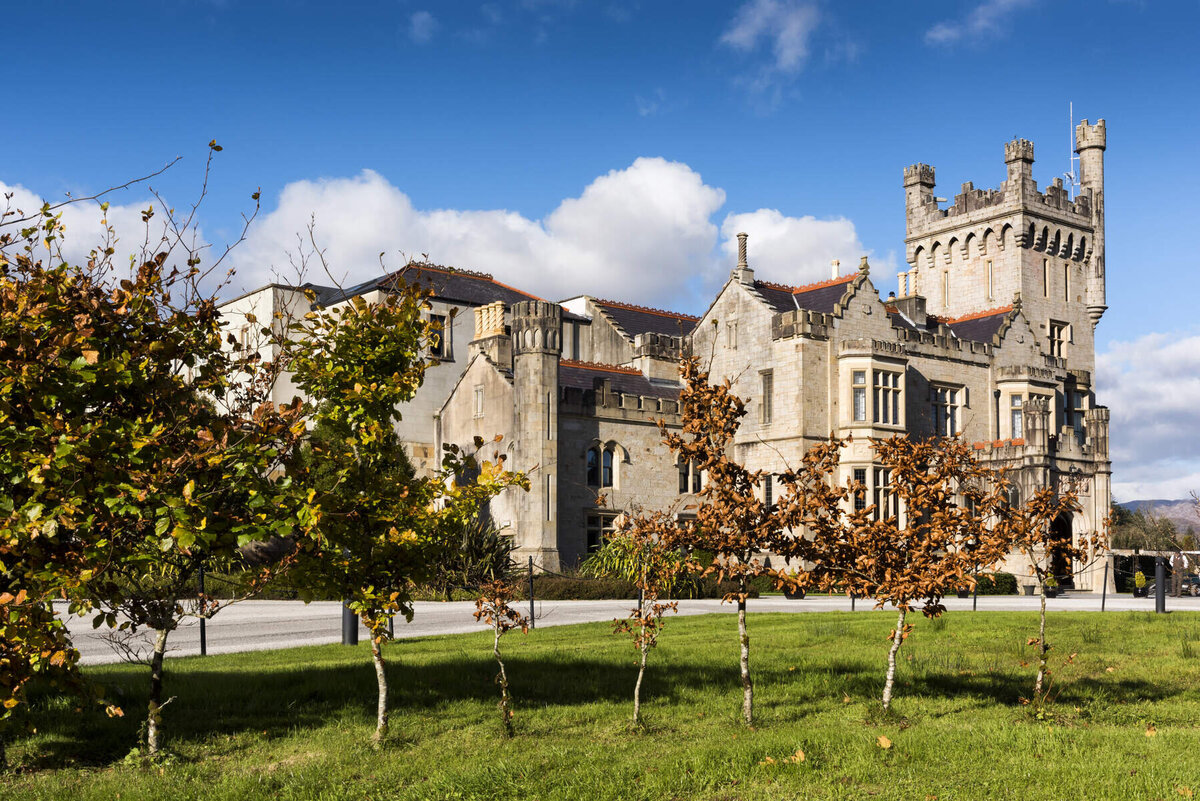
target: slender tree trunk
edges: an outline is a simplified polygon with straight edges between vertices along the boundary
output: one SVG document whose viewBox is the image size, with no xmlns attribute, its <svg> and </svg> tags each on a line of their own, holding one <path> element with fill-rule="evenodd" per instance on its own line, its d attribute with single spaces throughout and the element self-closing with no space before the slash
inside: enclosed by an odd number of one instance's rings
<svg viewBox="0 0 1200 801">
<path fill-rule="evenodd" d="M 900 609 L 894 635 L 888 656 L 888 666 L 882 700 L 883 708 L 886 713 L 890 708 L 895 676 L 897 651 L 902 647 L 906 610 Z"/>
<path fill-rule="evenodd" d="M 640 646 L 640 661 L 639 670 L 634 693 L 633 723 L 636 727 L 640 722 L 640 692 L 647 661 L 648 645 L 644 639 L 644 630 L 643 632 L 643 641 Z"/>
<path fill-rule="evenodd" d="M 388 721 L 389 717 L 388 697 L 389 693 L 380 638 L 372 635 L 372 654 L 377 680 L 378 689 L 377 712 L 377 727 L 373 737 L 373 742 L 377 745 L 381 744 L 387 738 L 389 725 Z"/>
<path fill-rule="evenodd" d="M 6 741 L 2 733 L 0 733 L 0 771 L 6 770 L 8 766 L 6 751 Z"/>
<path fill-rule="evenodd" d="M 1046 595 L 1044 582 L 1042 582 L 1040 596 L 1039 655 L 1039 667 L 1035 683 L 1035 700 L 1040 704 L 1047 668 L 1047 661 L 1048 647 L 1045 636 L 1046 612 Z"/>
<path fill-rule="evenodd" d="M 164 627 L 157 630 L 151 662 L 151 679 L 146 728 L 146 753 L 152 757 L 157 756 L 162 746 L 162 709 L 165 705 L 162 700 L 163 665 L 169 629 Z"/>
<path fill-rule="evenodd" d="M 506 672 L 499 647 L 502 630 L 498 626 L 494 628 L 494 656 L 500 668 L 496 678 L 501 690 L 501 700 L 499 706 L 502 717 L 502 722 L 506 736 L 512 737 L 514 733 L 512 718 L 511 700 Z"/>
<path fill-rule="evenodd" d="M 753 718 L 753 688 L 749 665 L 749 640 L 746 622 L 746 589 L 744 579 L 741 583 L 738 605 L 738 621 L 740 645 L 740 660 L 741 678 L 743 689 L 743 716 L 747 725 L 752 724 Z"/>
</svg>

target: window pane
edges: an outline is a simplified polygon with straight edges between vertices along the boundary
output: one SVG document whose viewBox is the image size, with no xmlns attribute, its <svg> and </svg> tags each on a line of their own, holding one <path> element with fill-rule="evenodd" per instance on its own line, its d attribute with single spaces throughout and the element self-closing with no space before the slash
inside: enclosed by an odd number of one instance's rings
<svg viewBox="0 0 1200 801">
<path fill-rule="evenodd" d="M 599 485 L 599 456 L 597 448 L 592 448 L 587 451 L 587 484 L 594 487 Z"/>
<path fill-rule="evenodd" d="M 609 487 L 613 486 L 613 451 L 606 449 L 602 455 L 603 460 L 602 469 L 602 481 L 601 485 L 604 487 Z"/>
<path fill-rule="evenodd" d="M 855 387 L 853 390 L 853 419 L 857 422 L 862 422 L 866 420 L 866 387 Z"/>
</svg>

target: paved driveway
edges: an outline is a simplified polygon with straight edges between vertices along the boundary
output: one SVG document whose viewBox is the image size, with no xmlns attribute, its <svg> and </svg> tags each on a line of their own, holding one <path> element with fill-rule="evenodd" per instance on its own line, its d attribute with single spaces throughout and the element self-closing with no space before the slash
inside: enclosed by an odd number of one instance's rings
<svg viewBox="0 0 1200 801">
<path fill-rule="evenodd" d="M 248 601 L 228 607 L 207 624 L 208 653 L 213 654 L 272 649 L 338 642 L 341 634 L 340 605 L 334 602 L 316 602 L 306 605 L 298 601 Z M 417 602 L 413 623 L 396 622 L 396 637 L 414 637 L 467 632 L 485 628 L 473 620 L 473 602 Z M 633 603 L 629 601 L 546 601 L 536 603 L 537 627 L 610 620 L 627 614 Z M 749 601 L 750 612 L 801 612 L 850 611 L 851 603 L 844 597 L 812 596 L 795 602 L 775 595 Z M 100 630 L 93 630 L 90 619 L 68 618 L 67 622 L 85 664 L 99 664 L 120 661 Z M 189 619 L 168 641 L 171 657 L 199 654 L 199 622 Z M 1101 600 L 1099 594 L 1075 593 L 1048 600 L 1051 611 L 1099 611 Z M 1038 598 L 1019 596 L 980 596 L 978 603 L 979 610 L 1037 610 Z M 679 614 L 733 613 L 737 607 L 714 600 L 690 600 L 680 602 Z M 1135 610 L 1154 611 L 1154 599 L 1135 599 L 1128 595 L 1109 595 L 1105 606 L 1108 611 Z M 1200 598 L 1167 598 L 1167 609 L 1200 611 Z M 950 611 L 971 611 L 971 600 L 952 598 L 945 602 Z M 870 602 L 858 601 L 855 608 L 860 611 L 872 609 Z M 365 629 L 360 629 L 360 637 L 366 638 Z"/>
</svg>

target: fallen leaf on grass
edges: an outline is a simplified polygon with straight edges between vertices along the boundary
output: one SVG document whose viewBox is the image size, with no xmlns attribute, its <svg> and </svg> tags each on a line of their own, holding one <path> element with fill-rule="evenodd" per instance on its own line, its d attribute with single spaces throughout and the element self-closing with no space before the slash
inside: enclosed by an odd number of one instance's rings
<svg viewBox="0 0 1200 801">
<path fill-rule="evenodd" d="M 843 695 L 843 699 L 842 700 L 844 704 L 848 704 L 852 702 L 851 698 L 848 694 L 844 693 Z"/>
<path fill-rule="evenodd" d="M 1181 786 L 1176 788 L 1177 793 L 1182 796 L 1189 798 L 1192 798 L 1194 794 L 1190 787 Z"/>
<path fill-rule="evenodd" d="M 1110 673 L 1114 672 L 1115 668 L 1111 666 L 1105 668 L 1105 672 Z"/>
<path fill-rule="evenodd" d="M 1157 733 L 1156 727 L 1150 724 L 1145 731 L 1145 737 L 1155 737 Z"/>
<path fill-rule="evenodd" d="M 877 743 L 879 747 L 886 750 L 892 748 L 892 742 L 887 736 L 882 735 L 877 738 Z"/>
</svg>

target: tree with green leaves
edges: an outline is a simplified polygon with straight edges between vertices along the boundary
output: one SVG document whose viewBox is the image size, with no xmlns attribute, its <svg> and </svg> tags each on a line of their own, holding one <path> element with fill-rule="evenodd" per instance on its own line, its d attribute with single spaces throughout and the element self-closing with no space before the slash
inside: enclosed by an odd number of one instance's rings
<svg viewBox="0 0 1200 801">
<path fill-rule="evenodd" d="M 672 514 L 661 512 L 652 512 L 647 514 L 621 515 L 613 532 L 602 547 L 584 565 L 585 573 L 630 581 L 639 590 L 638 603 L 626 618 L 614 620 L 614 632 L 629 634 L 638 653 L 638 672 L 634 690 L 633 723 L 637 727 L 641 722 L 641 691 L 649 651 L 656 646 L 667 613 L 677 611 L 677 602 L 669 599 L 686 571 L 685 560 L 678 548 L 670 544 L 678 539 L 679 528 Z"/>
<path fill-rule="evenodd" d="M 388 688 L 383 646 L 390 636 L 388 623 L 397 613 L 411 620 L 414 585 L 428 580 L 454 540 L 453 535 L 475 518 L 486 501 L 509 486 L 528 486 L 524 476 L 505 470 L 501 453 L 489 460 L 479 458 L 486 443 L 478 439 L 472 453 L 448 445 L 439 470 L 428 476 L 414 475 L 396 430 L 403 408 L 423 382 L 430 346 L 440 334 L 438 324 L 429 319 L 427 292 L 398 280 L 374 303 L 357 296 L 291 323 L 288 362 L 295 384 L 307 395 L 306 418 L 316 435 L 287 472 L 319 511 L 319 522 L 301 542 L 294 567 L 298 583 L 313 592 L 342 597 L 370 631 L 378 694 L 375 743 L 386 740 L 389 724 Z"/>
<path fill-rule="evenodd" d="M 25 680 L 44 663 L 66 670 L 78 660 L 47 603 L 64 598 L 79 615 L 99 606 L 101 624 L 158 627 L 146 728 L 148 751 L 156 752 L 160 744 L 162 656 L 182 595 L 164 598 L 162 580 L 169 574 L 185 585 L 198 563 L 231 554 L 241 544 L 300 526 L 300 514 L 280 514 L 289 482 L 271 479 L 303 429 L 298 409 L 261 402 L 273 371 L 254 354 L 225 346 L 214 290 L 205 281 L 225 256 L 205 267 L 191 228 L 196 209 L 182 218 L 166 207 L 162 239 L 147 237 L 129 272 L 114 263 L 116 234 L 104 220 L 105 237 L 83 265 L 63 259 L 61 212 L 47 205 L 31 216 L 7 210 L 0 238 L 0 602 L 0 647 L 14 678 L 2 684 L 6 711 L 18 706 Z M 156 213 L 152 206 L 141 215 L 147 226 Z M 134 580 L 154 585 L 142 595 Z M 209 165 L 220 146 L 210 142 Z"/>
</svg>

